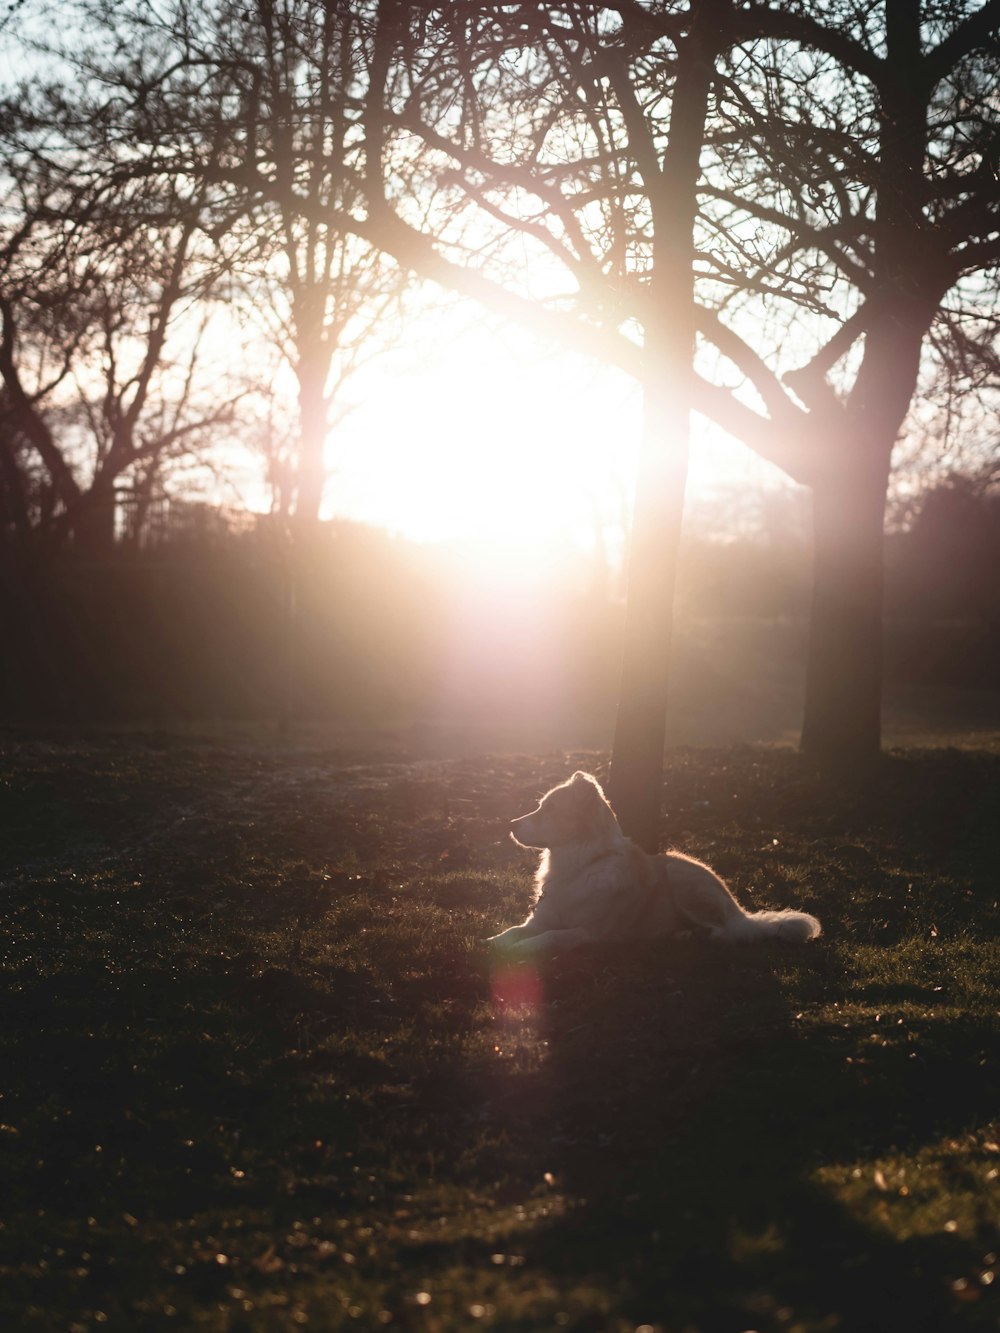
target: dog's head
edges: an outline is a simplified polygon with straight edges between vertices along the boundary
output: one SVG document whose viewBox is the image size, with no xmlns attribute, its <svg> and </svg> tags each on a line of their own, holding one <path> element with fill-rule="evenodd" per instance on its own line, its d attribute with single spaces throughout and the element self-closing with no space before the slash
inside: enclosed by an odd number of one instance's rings
<svg viewBox="0 0 1000 1333">
<path fill-rule="evenodd" d="M 600 841 L 618 828 L 614 815 L 597 780 L 590 774 L 578 771 L 567 781 L 549 791 L 541 800 L 536 810 L 511 822 L 511 835 L 514 841 L 527 848 L 544 849 Z"/>
</svg>

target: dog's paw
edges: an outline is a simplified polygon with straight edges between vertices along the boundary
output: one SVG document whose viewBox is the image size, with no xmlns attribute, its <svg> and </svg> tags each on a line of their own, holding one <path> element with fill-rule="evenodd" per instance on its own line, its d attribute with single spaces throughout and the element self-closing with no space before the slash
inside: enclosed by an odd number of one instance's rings
<svg viewBox="0 0 1000 1333">
<path fill-rule="evenodd" d="M 493 956 L 509 961 L 515 961 L 522 957 L 526 956 L 525 947 L 525 941 L 507 932 L 503 932 L 482 941 Z"/>
</svg>

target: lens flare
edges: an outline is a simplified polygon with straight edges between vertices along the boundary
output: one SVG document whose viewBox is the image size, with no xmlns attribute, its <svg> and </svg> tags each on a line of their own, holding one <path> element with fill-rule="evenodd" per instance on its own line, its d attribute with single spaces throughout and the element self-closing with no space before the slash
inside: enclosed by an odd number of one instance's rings
<svg viewBox="0 0 1000 1333">
<path fill-rule="evenodd" d="M 493 972 L 491 979 L 493 1005 L 499 1016 L 524 1019 L 533 1017 L 541 1008 L 543 999 L 541 976 L 533 965 L 526 963 L 514 964 L 500 964 Z"/>
</svg>

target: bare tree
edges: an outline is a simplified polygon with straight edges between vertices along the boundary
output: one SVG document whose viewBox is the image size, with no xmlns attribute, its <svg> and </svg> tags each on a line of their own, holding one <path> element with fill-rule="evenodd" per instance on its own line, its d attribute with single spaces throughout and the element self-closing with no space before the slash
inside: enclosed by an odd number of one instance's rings
<svg viewBox="0 0 1000 1333">
<path fill-rule="evenodd" d="M 79 77 L 71 99 L 59 84 L 46 86 L 38 79 L 8 98 L 3 114 L 6 165 L 3 244 L 0 248 L 0 371 L 4 387 L 4 476 L 22 525 L 30 521 L 56 543 L 70 537 L 81 547 L 106 550 L 114 536 L 116 489 L 128 483 L 144 502 L 172 460 L 206 446 L 231 421 L 240 390 L 226 392 L 216 363 L 206 383 L 209 313 L 219 274 L 203 242 L 211 221 L 205 181 L 217 147 L 210 134 L 196 144 L 163 146 L 174 123 L 173 102 L 191 90 L 173 83 L 160 52 L 131 52 L 129 67 L 96 60 L 83 48 L 73 53 Z"/>
<path fill-rule="evenodd" d="M 816 555 L 803 748 L 823 764 L 843 766 L 870 758 L 879 748 L 883 517 L 892 450 L 917 391 L 931 337 L 984 346 L 995 333 L 999 241 L 997 192 L 997 3 L 827 5 L 820 16 L 804 3 L 710 5 L 643 3 L 575 6 L 467 5 L 441 18 L 436 55 L 424 43 L 405 80 L 385 78 L 388 97 L 371 101 L 368 176 L 388 178 L 390 188 L 359 224 L 410 264 L 519 318 L 633 370 L 652 394 L 665 389 L 680 362 L 658 354 L 659 321 L 683 328 L 687 300 L 678 284 L 692 263 L 700 349 L 690 390 L 693 405 L 813 491 Z M 690 244 L 663 222 L 662 189 L 690 123 L 690 96 L 678 96 L 701 19 L 707 17 L 713 66 L 696 187 L 699 206 Z M 451 190 L 452 212 L 418 235 L 391 205 L 398 186 L 392 162 L 417 137 L 438 183 Z M 662 711 L 651 699 L 665 688 L 662 647 L 635 726 L 647 736 L 649 774 L 660 744 Z M 633 554 L 668 604 L 671 584 L 666 549 L 644 551 L 640 509 Z M 406 43 L 397 6 L 382 18 L 383 72 Z M 532 256 L 534 286 L 510 279 L 513 234 Z M 630 747 L 615 744 L 620 763 L 643 775 Z M 626 713 L 643 692 L 630 679 L 622 692 Z M 672 531 L 676 514 L 665 506 L 651 522 Z M 433 25 L 424 15 L 416 25 L 425 39 Z M 670 400 L 682 404 L 684 391 L 671 384 Z M 639 504 L 657 494 L 647 480 Z M 684 208 L 681 188 L 668 206 Z"/>
<path fill-rule="evenodd" d="M 325 451 L 328 435 L 349 408 L 343 392 L 360 365 L 398 339 L 403 278 L 392 259 L 343 224 L 344 217 L 363 215 L 365 197 L 360 169 L 370 6 L 338 0 L 254 0 L 254 4 L 221 5 L 205 39 L 205 59 L 216 61 L 236 98 L 230 125 L 231 179 L 242 192 L 243 212 L 224 236 L 227 266 L 243 283 L 243 302 L 294 373 L 297 385 L 298 435 L 284 500 L 307 527 L 319 517 L 326 477 Z"/>
<path fill-rule="evenodd" d="M 831 5 L 815 18 L 805 5 L 744 10 L 747 38 L 732 53 L 719 99 L 723 118 L 706 171 L 703 215 L 717 237 L 706 267 L 721 289 L 701 325 L 707 339 L 745 375 L 764 407 L 763 419 L 787 452 L 786 470 L 813 489 L 814 577 L 802 749 L 824 764 L 845 768 L 871 758 L 879 750 L 884 516 L 893 449 L 920 389 L 941 362 L 996 365 L 997 266 L 1000 261 L 1000 196 L 996 173 L 1000 128 L 995 91 L 1000 74 L 999 5 L 902 1 L 859 11 L 854 5 Z M 782 346 L 768 350 L 748 328 L 782 330 Z"/>
<path fill-rule="evenodd" d="M 405 77 L 387 78 L 389 98 L 369 103 L 369 176 L 389 182 L 387 191 L 368 205 L 382 242 L 419 269 L 629 366 L 641 380 L 644 397 L 643 440 L 629 563 L 626 641 L 611 783 L 617 811 L 627 830 L 648 846 L 657 838 L 675 571 L 688 458 L 695 336 L 693 249 L 699 167 L 717 46 L 728 17 L 728 0 L 703 0 L 697 10 L 677 15 L 667 34 L 651 27 L 638 7 L 473 6 L 444 12 L 438 25 L 422 25 L 422 44 L 408 55 L 396 12 L 383 12 L 372 68 L 391 71 L 390 50 L 398 50 Z M 406 189 L 396 166 L 414 139 L 421 143 L 441 195 L 429 237 L 415 237 L 391 205 Z M 497 293 L 510 276 L 512 235 L 530 244 L 535 272 L 528 285 L 568 272 L 572 286 L 540 301 Z M 655 135 L 645 110 L 659 80 L 661 96 L 672 93 L 670 142 Z"/>
<path fill-rule="evenodd" d="M 155 167 L 170 155 L 175 180 L 211 182 L 204 198 L 233 283 L 283 291 L 272 312 L 298 378 L 302 444 L 294 484 L 303 517 L 317 512 L 337 358 L 366 327 L 362 309 L 387 272 L 373 252 L 637 375 L 646 396 L 645 453 L 633 535 L 630 626 L 613 773 L 624 821 L 645 842 L 655 838 L 655 794 L 661 767 L 673 579 L 691 409 L 708 416 L 813 491 L 816 558 L 803 748 L 825 764 L 853 764 L 878 752 L 883 519 L 893 446 L 934 358 L 960 369 L 953 383 L 971 385 L 973 362 L 992 384 L 1000 233 L 997 176 L 998 0 L 826 5 L 819 14 L 801 0 L 631 0 L 607 5 L 474 4 L 438 7 L 376 0 L 348 4 L 274 3 L 194 9 L 177 0 L 169 10 L 141 11 L 159 74 L 142 79 L 143 102 L 187 84 L 195 108 L 142 150 Z"/>
</svg>

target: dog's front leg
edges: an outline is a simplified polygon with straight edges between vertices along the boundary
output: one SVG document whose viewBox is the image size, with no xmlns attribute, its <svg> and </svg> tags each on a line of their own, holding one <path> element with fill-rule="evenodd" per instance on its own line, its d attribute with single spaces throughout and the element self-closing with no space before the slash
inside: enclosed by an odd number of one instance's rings
<svg viewBox="0 0 1000 1333">
<path fill-rule="evenodd" d="M 497 949 L 505 949 L 531 936 L 530 919 L 523 924 L 513 926 L 504 931 L 486 939 L 486 943 Z"/>
<path fill-rule="evenodd" d="M 591 942 L 592 938 L 588 932 L 581 927 L 548 930 L 522 939 L 510 946 L 507 951 L 509 956 L 515 959 L 526 959 L 534 957 L 556 954 Z"/>
</svg>

